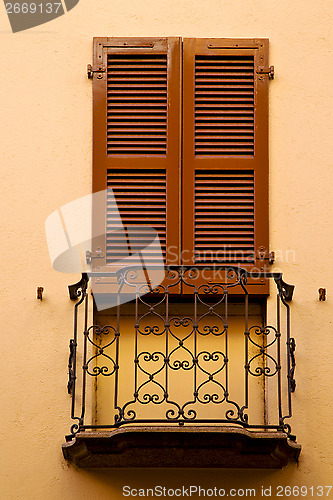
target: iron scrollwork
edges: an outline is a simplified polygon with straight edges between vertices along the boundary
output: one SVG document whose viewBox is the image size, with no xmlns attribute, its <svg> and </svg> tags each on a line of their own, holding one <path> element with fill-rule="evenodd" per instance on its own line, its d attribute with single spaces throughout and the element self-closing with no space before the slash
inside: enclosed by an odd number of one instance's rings
<svg viewBox="0 0 333 500">
<path fill-rule="evenodd" d="M 254 326 L 249 329 L 248 337 L 250 342 L 259 352 L 256 354 L 249 360 L 247 368 L 248 372 L 253 376 L 260 377 L 258 376 L 272 377 L 278 373 L 281 369 L 279 362 L 267 351 L 271 347 L 279 341 L 281 334 L 272 326 L 266 326 L 262 327 L 258 326 Z M 253 371 L 251 366 L 255 360 L 261 361 L 262 366 L 257 366 Z M 256 342 L 251 336 L 252 331 L 257 337 L 262 339 L 261 343 Z M 273 334 L 273 338 L 269 339 L 270 334 Z M 273 366 L 268 366 L 267 362 L 269 362 Z"/>
<path fill-rule="evenodd" d="M 69 347 L 70 355 L 69 353 L 68 373 L 68 377 L 69 377 L 67 386 L 68 394 L 72 395 L 75 377 L 74 375 L 73 364 L 75 350 L 77 346 L 73 339 L 70 339 Z"/>
<path fill-rule="evenodd" d="M 289 378 L 290 384 L 290 388 L 291 392 L 295 392 L 296 388 L 296 382 L 294 377 L 295 373 L 296 361 L 295 357 L 296 343 L 294 338 L 290 338 L 289 345 L 289 352 L 291 360 L 291 365 L 288 376 Z"/>
<path fill-rule="evenodd" d="M 87 274 L 86 273 L 82 273 L 81 279 L 76 283 L 68 286 L 70 300 L 77 300 L 81 295 L 87 288 L 89 279 Z"/>
<path fill-rule="evenodd" d="M 89 358 L 83 366 L 83 370 L 85 370 L 88 375 L 96 377 L 99 375 L 106 377 L 112 376 L 119 367 L 113 357 L 108 354 L 107 349 L 115 343 L 119 334 L 113 326 L 109 325 L 102 327 L 98 325 L 91 325 L 84 333 L 84 334 L 88 341 L 95 349 L 95 354 Z M 113 337 L 103 346 L 97 344 L 93 339 L 96 338 L 102 338 L 113 335 Z M 104 366 L 98 366 L 97 361 L 98 361 L 103 358 Z M 95 362 L 96 364 L 92 367 Z"/>
<path fill-rule="evenodd" d="M 75 393 L 78 340 L 77 312 L 80 304 L 85 303 L 85 327 L 82 334 L 84 348 L 82 365 L 83 395 L 86 389 L 86 376 L 112 381 L 115 395 L 114 404 L 114 421 L 101 427 L 112 428 L 135 422 L 196 423 L 212 422 L 221 424 L 238 425 L 248 428 L 280 429 L 290 435 L 292 429 L 284 420 L 291 416 L 291 404 L 290 393 L 295 391 L 295 340 L 290 337 L 290 313 L 287 301 L 291 300 L 294 287 L 285 283 L 281 274 L 263 274 L 267 278 L 274 278 L 277 286 L 279 309 L 281 302 L 287 312 L 287 355 L 288 405 L 286 413 L 283 417 L 281 348 L 282 328 L 279 311 L 276 325 L 249 325 L 249 311 L 247 285 L 247 270 L 234 266 L 220 266 L 220 279 L 215 282 L 202 280 L 200 266 L 170 266 L 166 269 L 164 282 L 154 289 L 148 284 L 138 283 L 138 272 L 134 266 L 117 270 L 118 294 L 127 287 L 131 289 L 135 298 L 133 305 L 133 321 L 134 349 L 132 363 L 125 370 L 133 374 L 133 388 L 130 398 L 122 396 L 119 383 L 120 372 L 119 359 L 120 331 L 118 322 L 117 327 L 109 325 L 101 326 L 87 324 L 87 294 L 88 276 L 84 274 L 78 283 L 69 287 L 70 297 L 79 300 L 75 306 L 74 336 L 70 343 L 68 392 L 72 395 L 72 435 L 82 430 L 97 427 L 84 423 L 85 407 L 85 395 L 80 416 L 75 412 Z M 246 358 L 244 364 L 244 397 L 234 397 L 234 391 L 230 384 L 230 344 L 229 299 L 230 293 L 236 286 L 244 300 L 244 332 Z M 275 424 L 256 424 L 249 421 L 249 380 L 253 377 L 278 379 L 279 422 Z M 192 309 L 190 314 L 175 314 L 171 307 L 171 296 L 181 287 L 190 291 Z M 169 382 L 175 375 L 184 395 L 180 397 Z M 217 417 L 212 418 L 205 415 L 208 408 L 218 410 Z M 159 418 L 149 409 L 153 407 L 160 408 Z M 141 417 L 144 410 L 149 411 L 147 416 Z M 117 318 L 119 314 L 121 306 L 117 306 Z"/>
</svg>

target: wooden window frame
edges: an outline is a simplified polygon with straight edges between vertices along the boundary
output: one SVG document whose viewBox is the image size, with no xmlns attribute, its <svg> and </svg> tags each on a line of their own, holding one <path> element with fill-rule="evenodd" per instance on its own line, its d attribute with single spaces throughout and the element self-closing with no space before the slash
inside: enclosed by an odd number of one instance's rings
<svg viewBox="0 0 333 500">
<path fill-rule="evenodd" d="M 123 38 L 103 37 L 94 39 L 94 50 L 93 65 L 90 73 L 93 79 L 93 193 L 106 189 L 107 171 L 114 168 L 125 169 L 165 170 L 167 178 L 166 199 L 166 248 L 172 250 L 172 255 L 167 253 L 166 264 L 185 264 L 195 266 L 194 238 L 195 230 L 194 212 L 195 174 L 196 170 L 250 171 L 254 173 L 254 240 L 254 261 L 240 266 L 250 270 L 262 271 L 268 269 L 269 242 L 268 237 L 268 79 L 268 39 L 203 39 L 170 37 L 166 38 Z M 254 57 L 254 155 L 237 155 L 205 156 L 195 155 L 194 70 L 194 61 L 197 54 L 201 56 L 231 54 Z M 108 78 L 108 58 L 109 54 L 167 54 L 167 154 L 107 154 Z M 269 294 L 267 280 L 250 279 L 248 286 L 249 293 L 261 296 Z M 99 240 L 98 249 L 102 247 L 101 256 L 106 255 L 106 243 Z M 94 260 L 95 267 L 100 268 L 105 262 L 102 257 Z M 99 224 L 106 226 L 106 219 L 101 219 L 99 213 Z M 217 265 L 238 263 L 219 261 Z M 184 253 L 188 258 L 182 260 Z"/>
</svg>

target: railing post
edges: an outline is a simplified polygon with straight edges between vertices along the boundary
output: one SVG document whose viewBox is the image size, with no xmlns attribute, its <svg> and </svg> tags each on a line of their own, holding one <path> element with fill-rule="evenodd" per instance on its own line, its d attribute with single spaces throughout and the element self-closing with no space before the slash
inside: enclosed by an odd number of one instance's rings
<svg viewBox="0 0 333 500">
<path fill-rule="evenodd" d="M 81 408 L 81 416 L 76 416 L 76 391 L 77 369 L 77 357 L 78 335 L 78 313 L 80 305 L 86 300 L 87 305 L 87 296 L 88 276 L 84 273 L 83 273 L 80 281 L 73 285 L 69 286 L 69 295 L 71 300 L 75 300 L 79 299 L 74 308 L 74 326 L 73 337 L 70 341 L 70 351 L 68 367 L 69 371 L 69 378 L 67 387 L 68 391 L 71 396 L 71 419 L 78 421 L 71 426 L 71 435 L 66 437 L 70 438 L 79 431 L 83 421 L 83 414 L 84 416 L 83 405 Z M 87 311 L 85 307 L 85 331 L 87 327 Z"/>
<path fill-rule="evenodd" d="M 279 425 L 283 425 L 282 414 L 282 392 L 281 369 L 281 326 L 280 303 L 280 295 L 278 292 L 277 297 L 277 331 L 276 335 L 277 339 L 277 353 L 278 387 L 278 409 L 279 421 Z"/>
</svg>

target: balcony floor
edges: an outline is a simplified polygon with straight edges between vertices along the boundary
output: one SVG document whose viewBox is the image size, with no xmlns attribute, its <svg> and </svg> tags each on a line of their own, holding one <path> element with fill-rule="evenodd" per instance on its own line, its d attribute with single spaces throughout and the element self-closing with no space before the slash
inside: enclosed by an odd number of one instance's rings
<svg viewBox="0 0 333 500">
<path fill-rule="evenodd" d="M 132 426 L 124 427 L 110 431 L 91 431 L 79 432 L 74 439 L 63 444 L 63 454 L 68 461 L 79 467 L 86 468 L 154 467 L 175 468 L 233 468 L 278 469 L 284 467 L 290 462 L 297 461 L 301 450 L 301 445 L 293 441 L 283 432 L 252 431 L 242 428 L 219 426 L 167 426 Z"/>
</svg>

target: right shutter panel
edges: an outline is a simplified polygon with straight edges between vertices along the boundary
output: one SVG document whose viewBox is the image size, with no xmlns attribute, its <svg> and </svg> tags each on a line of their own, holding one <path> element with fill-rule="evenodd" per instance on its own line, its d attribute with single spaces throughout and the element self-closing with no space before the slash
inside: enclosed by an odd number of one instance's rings
<svg viewBox="0 0 333 500">
<path fill-rule="evenodd" d="M 232 157 L 254 155 L 254 56 L 219 54 L 210 55 L 195 55 L 195 93 L 194 97 L 195 115 L 195 156 L 228 156 Z"/>
<path fill-rule="evenodd" d="M 225 263 L 245 265 L 251 260 L 254 252 L 254 174 L 252 170 L 217 170 L 197 169 L 195 174 L 194 213 L 194 237 L 195 263 L 200 264 L 214 263 L 218 258 Z"/>
<path fill-rule="evenodd" d="M 236 264 L 249 269 L 261 269 L 264 263 L 258 259 L 258 251 L 268 254 L 268 75 L 258 75 L 259 68 L 268 66 L 268 40 L 184 39 L 183 86 L 183 248 L 191 257 L 187 264 Z M 249 290 L 258 293 L 267 293 L 267 284 L 257 280 Z"/>
</svg>

